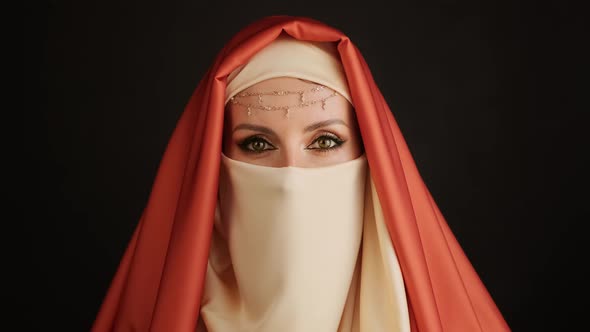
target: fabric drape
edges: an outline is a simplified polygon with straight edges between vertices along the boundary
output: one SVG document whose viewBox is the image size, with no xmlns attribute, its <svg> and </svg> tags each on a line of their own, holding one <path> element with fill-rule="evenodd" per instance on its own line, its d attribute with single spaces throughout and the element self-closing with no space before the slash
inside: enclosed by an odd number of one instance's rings
<svg viewBox="0 0 590 332">
<path fill-rule="evenodd" d="M 235 69 L 247 62 L 250 57 L 284 32 L 297 39 L 337 42 L 358 121 L 367 159 L 388 231 L 395 248 L 405 283 L 412 331 L 428 332 L 445 331 L 509 331 L 509 327 L 457 241 L 420 176 L 407 145 L 392 113 L 375 83 L 368 66 L 358 49 L 345 34 L 321 22 L 302 17 L 272 16 L 254 22 L 235 35 L 219 53 L 210 69 L 195 90 L 184 110 L 166 149 L 156 176 L 149 199 L 96 318 L 92 331 L 194 331 L 199 314 L 217 199 L 224 115 L 226 77 Z"/>
</svg>

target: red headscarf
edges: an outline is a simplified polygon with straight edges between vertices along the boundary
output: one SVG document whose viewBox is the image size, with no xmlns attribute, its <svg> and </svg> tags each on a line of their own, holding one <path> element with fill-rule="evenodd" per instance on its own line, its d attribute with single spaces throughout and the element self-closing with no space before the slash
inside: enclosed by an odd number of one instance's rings
<svg viewBox="0 0 590 332">
<path fill-rule="evenodd" d="M 231 72 L 284 32 L 300 40 L 336 42 L 348 81 L 369 165 L 392 242 L 398 257 L 406 288 L 412 331 L 509 331 L 507 324 L 455 238 L 421 178 L 400 130 L 389 108 L 375 83 L 363 57 L 347 36 L 332 27 L 308 18 L 283 16 L 271 16 L 251 24 L 234 36 L 218 55 L 213 65 L 196 88 L 180 119 L 164 154 L 148 202 L 102 305 L 91 331 L 194 331 L 199 314 L 216 204 L 223 129 L 226 79 Z"/>
</svg>

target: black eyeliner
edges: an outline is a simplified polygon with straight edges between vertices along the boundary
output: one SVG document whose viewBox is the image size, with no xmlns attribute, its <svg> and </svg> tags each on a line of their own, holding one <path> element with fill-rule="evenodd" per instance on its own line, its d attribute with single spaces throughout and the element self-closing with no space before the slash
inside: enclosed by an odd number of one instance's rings
<svg viewBox="0 0 590 332">
<path fill-rule="evenodd" d="M 310 145 L 316 143 L 318 140 L 322 138 L 326 138 L 330 139 L 334 141 L 336 145 L 332 147 L 321 149 L 323 148 L 319 148 L 307 149 L 310 150 L 325 153 L 335 150 L 342 147 L 342 145 L 347 141 L 340 139 L 337 135 L 330 133 L 324 133 L 314 139 Z"/>
<path fill-rule="evenodd" d="M 237 144 L 240 149 L 247 153 L 253 153 L 257 154 L 276 149 L 270 142 L 264 138 L 258 135 L 254 135 L 246 138 L 242 140 L 238 143 Z M 247 146 L 256 141 L 261 141 L 263 142 L 271 148 L 269 149 L 258 151 L 253 150 L 248 148 L 249 147 Z"/>
</svg>

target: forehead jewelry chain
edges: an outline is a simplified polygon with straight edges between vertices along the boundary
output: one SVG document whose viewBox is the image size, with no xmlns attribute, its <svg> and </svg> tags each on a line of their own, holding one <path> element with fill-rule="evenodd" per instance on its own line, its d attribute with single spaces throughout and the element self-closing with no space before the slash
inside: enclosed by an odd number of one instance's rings
<svg viewBox="0 0 590 332">
<path fill-rule="evenodd" d="M 331 98 L 338 95 L 336 91 L 332 91 L 332 93 L 322 98 L 318 99 L 308 100 L 305 98 L 306 92 L 316 93 L 324 90 L 327 88 L 322 85 L 318 85 L 308 90 L 276 90 L 265 92 L 242 92 L 230 98 L 230 102 L 235 105 L 239 105 L 246 108 L 248 112 L 248 116 L 252 116 L 253 110 L 272 111 L 284 111 L 287 118 L 289 118 L 291 110 L 305 107 L 320 103 L 321 103 L 322 109 L 325 111 L 326 101 Z M 299 95 L 298 103 L 291 105 L 283 105 L 279 106 L 275 105 L 263 105 L 263 96 L 287 96 L 289 95 Z M 237 100 L 240 98 L 244 98 L 247 97 L 257 97 L 257 103 L 244 103 Z"/>
</svg>

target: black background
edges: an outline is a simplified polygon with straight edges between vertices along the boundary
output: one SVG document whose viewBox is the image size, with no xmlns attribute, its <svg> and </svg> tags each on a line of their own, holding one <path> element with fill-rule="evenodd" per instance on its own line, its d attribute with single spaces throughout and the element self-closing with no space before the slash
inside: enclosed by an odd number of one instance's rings
<svg viewBox="0 0 590 332">
<path fill-rule="evenodd" d="M 27 2 L 24 21 L 25 147 L 32 189 L 24 211 L 28 256 L 25 261 L 34 272 L 24 289 L 34 293 L 10 299 L 30 317 L 22 323 L 62 331 L 88 331 L 148 196 L 162 153 L 188 98 L 222 46 L 239 28 L 263 16 L 277 14 L 306 15 L 343 30 L 363 53 L 404 134 L 425 181 L 470 260 L 514 331 L 570 331 L 583 317 L 583 304 L 571 304 L 580 294 L 584 280 L 580 225 L 589 220 L 583 208 L 582 164 L 589 149 L 581 142 L 588 130 L 580 117 L 582 106 L 582 49 L 587 40 L 580 11 L 566 2 L 397 1 L 385 4 L 371 1 L 342 2 L 322 0 L 306 1 L 59 1 Z"/>
</svg>

